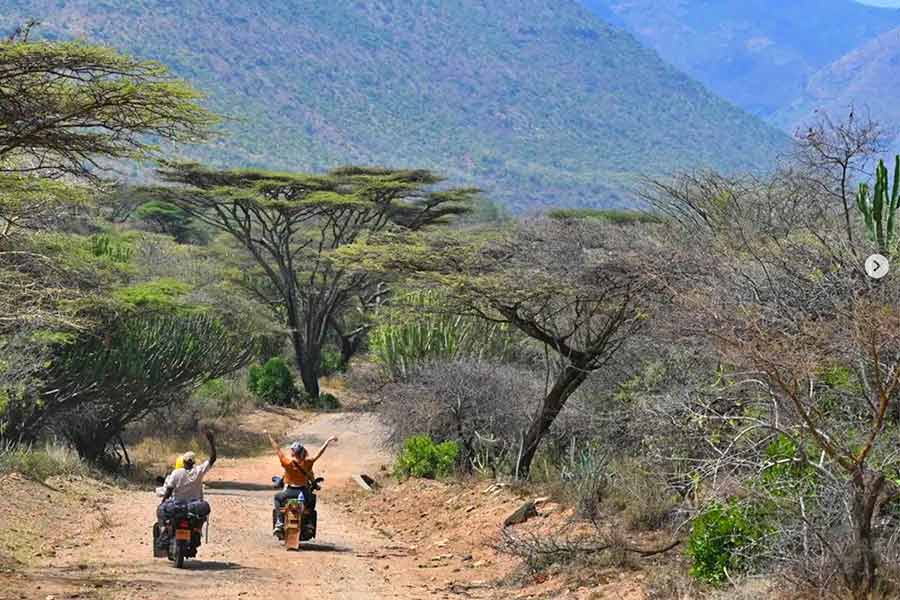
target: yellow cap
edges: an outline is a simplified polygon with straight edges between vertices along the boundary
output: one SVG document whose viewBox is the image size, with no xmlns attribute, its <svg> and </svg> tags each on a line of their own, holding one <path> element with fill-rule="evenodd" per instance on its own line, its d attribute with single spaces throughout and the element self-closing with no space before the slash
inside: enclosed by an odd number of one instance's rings
<svg viewBox="0 0 900 600">
<path fill-rule="evenodd" d="M 179 469 L 184 468 L 183 461 L 183 456 L 179 456 L 176 460 L 175 465 L 175 469 Z"/>
</svg>

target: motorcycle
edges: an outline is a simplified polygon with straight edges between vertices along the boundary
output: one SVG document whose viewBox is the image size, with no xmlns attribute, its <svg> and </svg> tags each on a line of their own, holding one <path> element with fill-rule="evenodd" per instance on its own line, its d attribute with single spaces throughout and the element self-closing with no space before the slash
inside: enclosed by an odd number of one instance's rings
<svg viewBox="0 0 900 600">
<path fill-rule="evenodd" d="M 208 542 L 208 515 L 196 509 L 205 504 L 176 504 L 170 514 L 165 521 L 165 532 L 168 543 L 163 546 L 160 545 L 159 540 L 162 533 L 157 522 L 153 527 L 153 538 L 154 556 L 158 558 L 166 557 L 173 562 L 176 568 L 183 568 L 185 559 L 190 558 L 195 558 L 203 536 L 205 527 Z"/>
<path fill-rule="evenodd" d="M 272 517 L 272 525 L 274 529 L 280 512 L 282 516 L 283 531 L 278 537 L 287 550 L 299 550 L 301 542 L 316 538 L 317 513 L 315 509 L 316 503 L 316 496 L 315 492 L 320 490 L 324 478 L 318 477 L 307 488 L 308 497 L 303 505 L 303 510 L 301 515 L 301 505 L 296 499 L 288 500 L 282 508 L 273 508 Z M 281 477 L 274 476 L 272 480 L 275 488 L 280 490 L 283 486 L 283 481 Z"/>
</svg>

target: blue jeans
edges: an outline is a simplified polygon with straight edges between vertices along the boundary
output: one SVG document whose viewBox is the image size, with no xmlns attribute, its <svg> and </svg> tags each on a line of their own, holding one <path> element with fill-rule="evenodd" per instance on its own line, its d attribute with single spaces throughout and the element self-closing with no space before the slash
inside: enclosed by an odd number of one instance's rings
<svg viewBox="0 0 900 600">
<path fill-rule="evenodd" d="M 287 501 L 295 499 L 305 504 L 308 498 L 312 499 L 311 504 L 308 508 L 314 508 L 314 496 L 308 494 L 307 488 L 303 487 L 286 486 L 283 490 L 274 496 L 274 506 L 276 510 L 276 526 L 283 525 L 283 516 L 279 509 L 283 508 Z"/>
</svg>

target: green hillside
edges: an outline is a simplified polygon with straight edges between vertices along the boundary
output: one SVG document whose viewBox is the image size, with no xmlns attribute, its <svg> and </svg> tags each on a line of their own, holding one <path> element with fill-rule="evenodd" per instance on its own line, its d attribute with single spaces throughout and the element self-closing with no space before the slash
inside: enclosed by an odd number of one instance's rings
<svg viewBox="0 0 900 600">
<path fill-rule="evenodd" d="M 0 23 L 7 31 L 30 16 L 44 22 L 38 33 L 46 37 L 83 37 L 165 62 L 209 95 L 209 106 L 236 119 L 225 126 L 231 133 L 208 148 L 185 151 L 219 165 L 315 170 L 348 163 L 429 166 L 461 182 L 480 184 L 491 195 L 518 209 L 541 204 L 608 206 L 627 204 L 637 174 L 703 166 L 732 170 L 764 168 L 786 143 L 786 137 L 715 96 L 638 44 L 631 36 L 603 23 L 573 0 L 374 0 L 196 0 L 14 0 L 5 3 Z"/>
</svg>

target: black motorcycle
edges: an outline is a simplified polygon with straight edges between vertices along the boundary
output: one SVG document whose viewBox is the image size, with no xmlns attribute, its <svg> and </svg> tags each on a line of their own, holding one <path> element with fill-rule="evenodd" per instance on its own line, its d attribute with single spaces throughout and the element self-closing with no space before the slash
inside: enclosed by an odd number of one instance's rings
<svg viewBox="0 0 900 600">
<path fill-rule="evenodd" d="M 301 515 L 299 508 L 299 502 L 295 500 L 288 500 L 283 508 L 273 508 L 272 517 L 273 530 L 278 520 L 279 511 L 282 515 L 283 531 L 279 538 L 288 549 L 299 549 L 300 542 L 307 541 L 316 537 L 317 516 L 316 505 L 316 496 L 315 492 L 320 490 L 324 478 L 319 477 L 304 489 L 305 501 Z M 273 487 L 280 490 L 283 486 L 283 477 L 272 476 Z"/>
<path fill-rule="evenodd" d="M 203 501 L 189 504 L 181 503 L 174 504 L 166 516 L 164 528 L 164 532 L 160 531 L 158 523 L 153 525 L 154 547 L 154 556 L 159 557 L 166 557 L 173 562 L 176 568 L 183 568 L 185 559 L 197 557 L 197 550 L 201 545 L 205 524 L 208 532 L 208 505 Z M 164 545 L 160 545 L 160 537 L 163 532 L 167 541 Z"/>
</svg>

